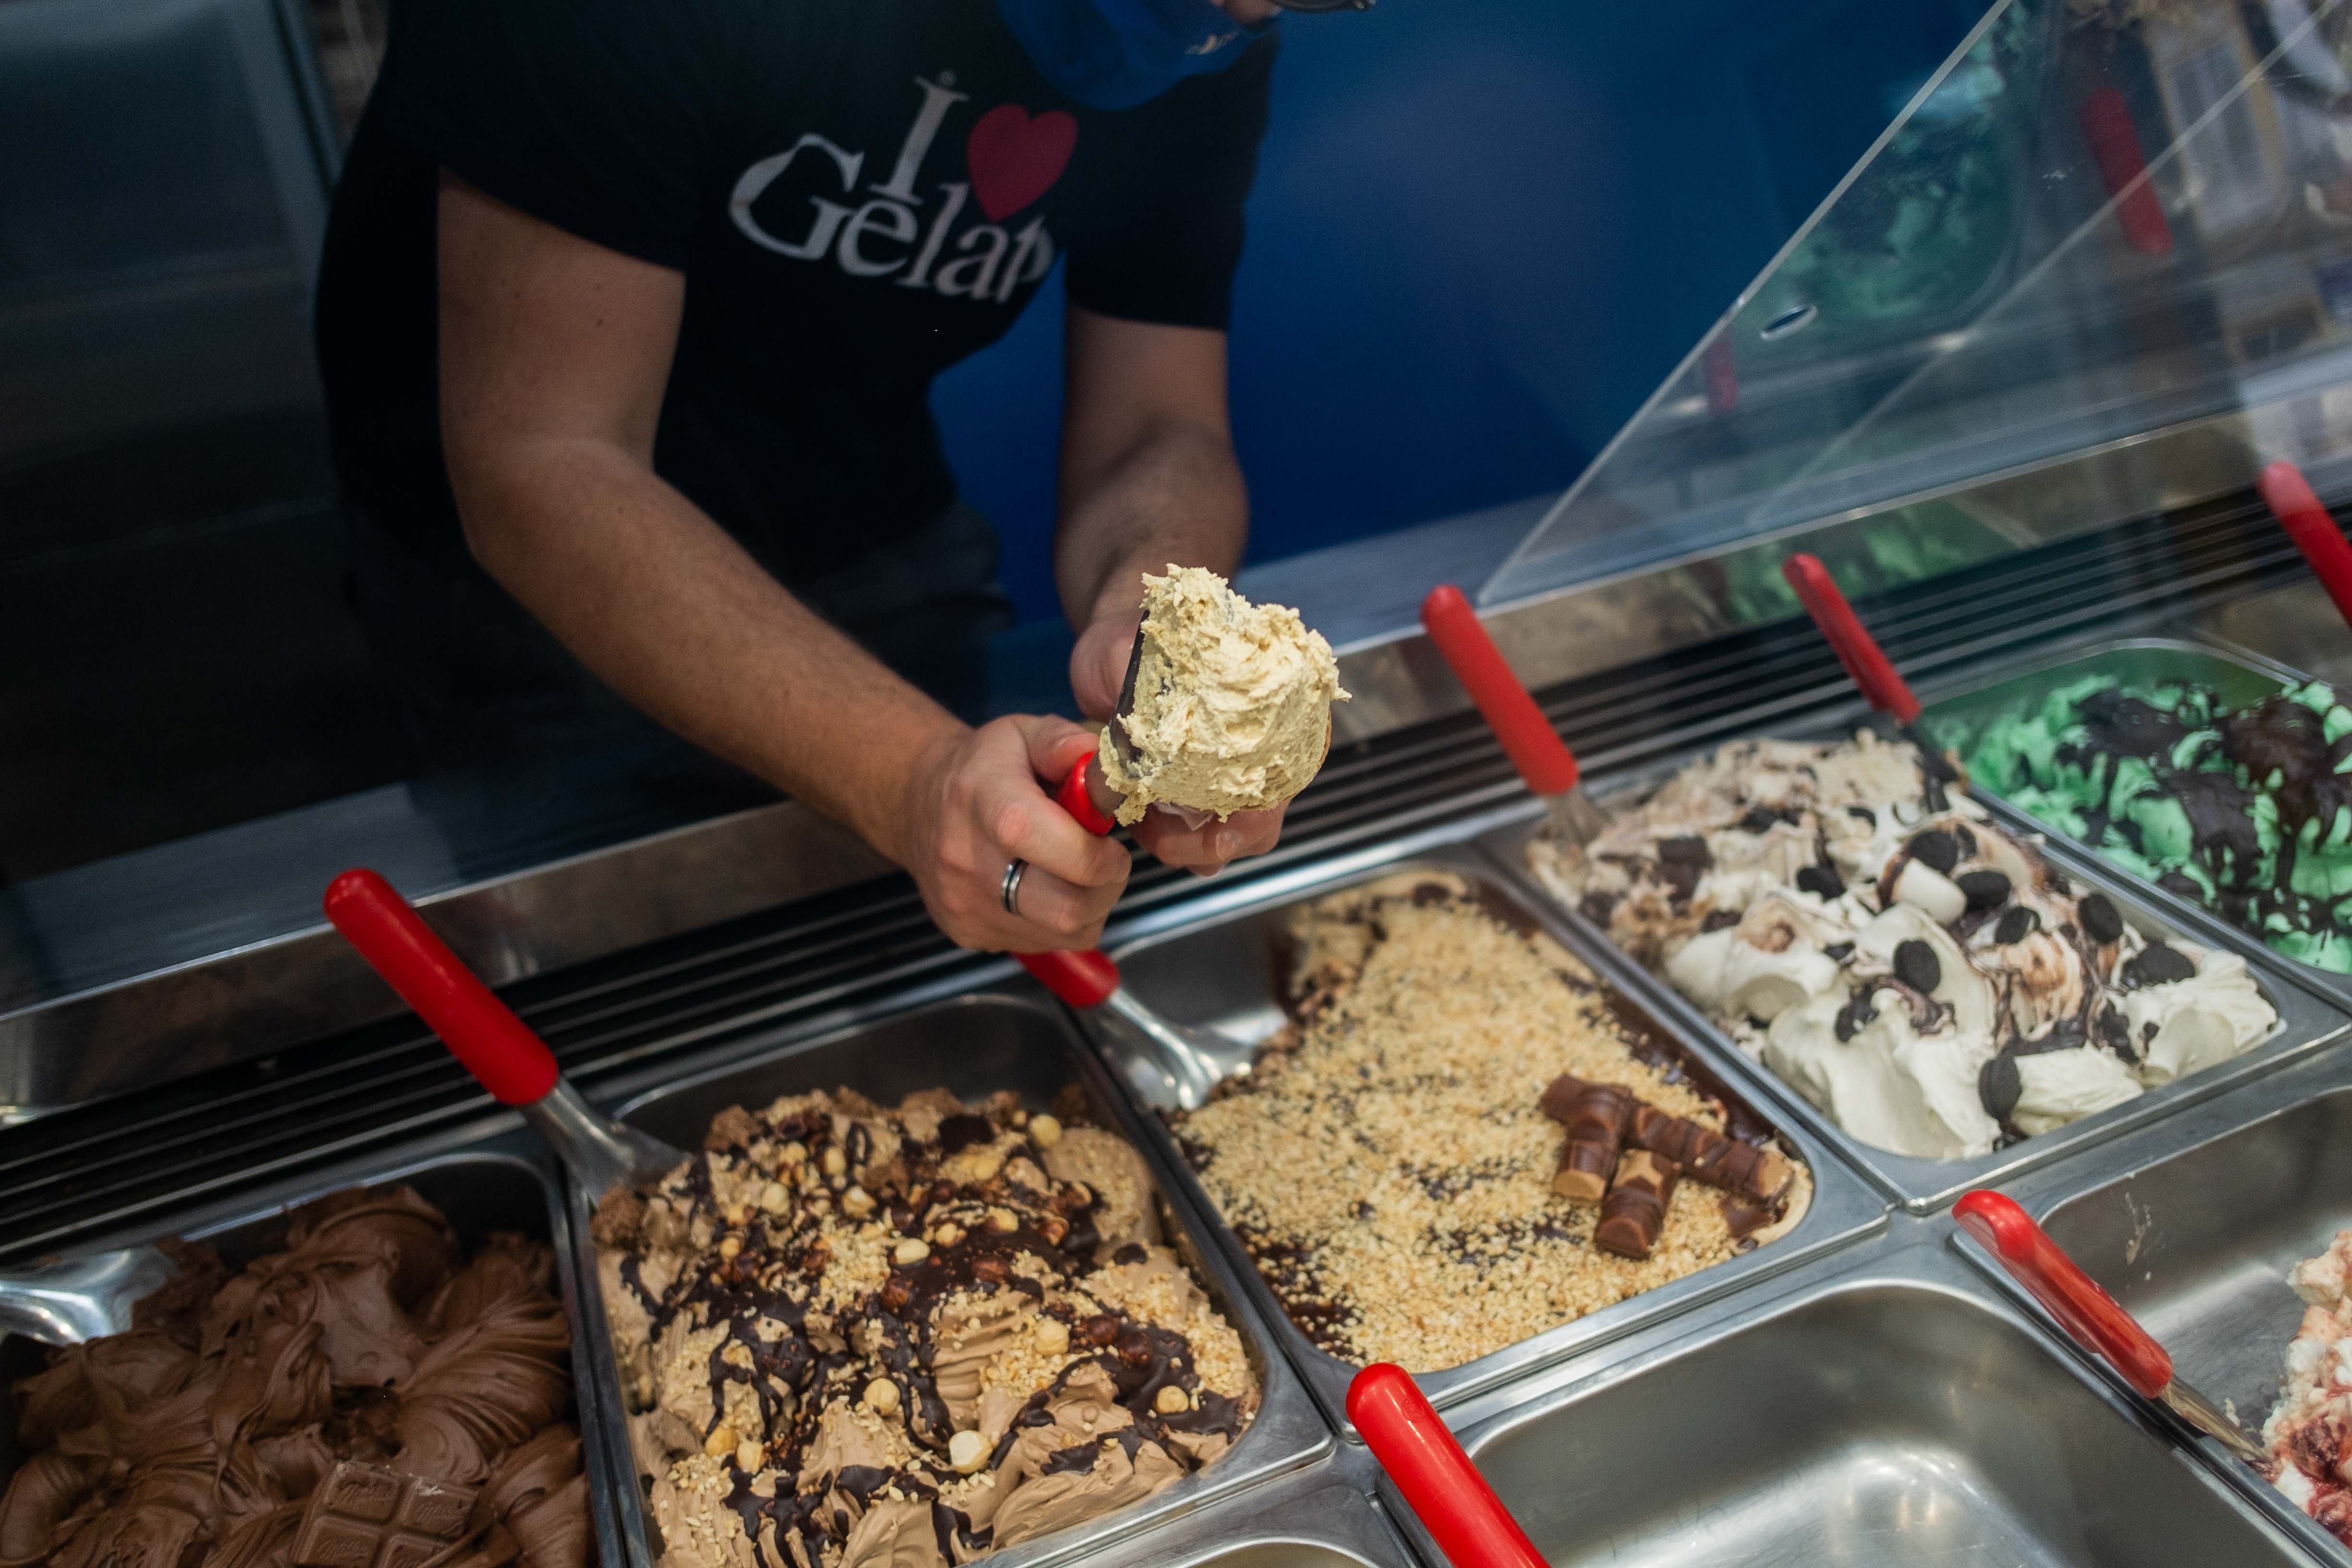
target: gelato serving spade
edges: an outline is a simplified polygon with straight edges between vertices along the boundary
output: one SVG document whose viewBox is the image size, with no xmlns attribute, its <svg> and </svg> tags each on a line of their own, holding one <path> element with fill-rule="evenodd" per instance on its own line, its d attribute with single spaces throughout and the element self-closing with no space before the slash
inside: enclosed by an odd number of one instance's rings
<svg viewBox="0 0 2352 1568">
<path fill-rule="evenodd" d="M 2259 489 L 2284 530 L 2298 548 L 2341 616 L 2352 625 L 2352 547 L 2297 467 L 2282 459 L 2267 465 L 2260 475 Z"/>
<path fill-rule="evenodd" d="M 1782 573 L 1832 648 L 1848 675 L 1872 708 L 1895 721 L 1902 735 L 1920 752 L 1927 784 L 1927 805 L 1936 812 L 1949 809 L 1945 786 L 1961 780 L 1942 749 L 1919 722 L 1923 705 L 1860 621 L 1823 563 L 1813 554 L 1800 552 L 1783 562 Z"/>
<path fill-rule="evenodd" d="M 653 1181 L 689 1157 L 683 1152 L 596 1110 L 562 1074 L 550 1049 L 429 928 L 385 879 L 371 869 L 355 868 L 334 879 L 323 900 L 328 919 L 498 1101 L 514 1109 L 541 1134 L 591 1195 L 600 1199 L 615 1186 L 635 1186 Z"/>
<path fill-rule="evenodd" d="M 1581 785 L 1580 764 L 1501 654 L 1467 598 L 1450 583 L 1433 589 L 1422 604 L 1422 619 L 1426 634 L 1469 694 L 1529 789 L 1547 805 L 1553 824 L 1565 837 L 1581 847 L 1605 832 L 1608 819 Z"/>
<path fill-rule="evenodd" d="M 2221 1408 L 2176 1374 L 2171 1358 L 2159 1342 L 2077 1265 L 2013 1199 L 1979 1189 L 1967 1194 L 1954 1205 L 1954 1217 L 2083 1347 L 2110 1363 L 2137 1394 L 2168 1407 L 2195 1427 L 2217 1439 L 2240 1458 L 2260 1468 L 2267 1466 L 2269 1456 Z"/>
<path fill-rule="evenodd" d="M 1064 1002 L 1097 1026 L 1120 1075 L 1145 1102 L 1158 1110 L 1192 1110 L 1206 1104 L 1217 1081 L 1246 1072 L 1255 1061 L 1256 1048 L 1214 1032 L 1172 1023 L 1125 990 L 1116 963 L 1097 949 L 1080 952 L 1051 952 L 1016 955 L 1020 963 Z M 1066 777 L 1055 797 L 1090 834 L 1108 837 L 1116 824 L 1090 795 L 1090 779 L 1100 775 L 1091 754 Z"/>
<path fill-rule="evenodd" d="M 1547 1562 L 1482 1476 L 1409 1374 L 1394 1363 L 1377 1363 L 1365 1368 L 1352 1380 L 1346 1402 L 1348 1415 L 1404 1499 L 1454 1568 L 1548 1568 Z"/>
<path fill-rule="evenodd" d="M 178 1268 L 159 1247 L 144 1246 L 60 1260 L 25 1270 L 0 1274 L 0 1335 L 17 1334 L 51 1345 L 73 1344 L 131 1330 L 133 1306 L 175 1275 Z"/>
</svg>

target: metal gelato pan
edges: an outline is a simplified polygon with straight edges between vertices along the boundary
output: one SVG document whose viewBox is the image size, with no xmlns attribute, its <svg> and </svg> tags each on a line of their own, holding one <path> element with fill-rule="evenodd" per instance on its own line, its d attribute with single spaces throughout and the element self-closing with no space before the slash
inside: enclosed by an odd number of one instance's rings
<svg viewBox="0 0 2352 1568">
<path fill-rule="evenodd" d="M 2023 1184 L 2012 1194 L 2078 1263 L 2166 1346 L 2180 1376 L 2231 1410 L 2249 1431 L 2258 1431 L 2276 1399 L 2288 1346 L 2305 1310 L 2286 1281 L 2294 1264 L 2325 1252 L 2337 1232 L 2352 1225 L 2352 1064 L 2320 1058 L 2199 1108 L 2150 1132 L 2109 1145 L 2086 1163 Z M 2178 1427 L 2224 1479 L 2317 1554 L 2343 1563 L 2352 1554 L 2218 1443 Z M 2006 1292 L 2018 1294 L 2005 1272 L 1969 1243 L 1961 1250 Z"/>
<path fill-rule="evenodd" d="M 1930 1563 L 1985 1568 L 2135 1568 L 2157 1562 L 2283 1565 L 2305 1561 L 2286 1538 L 1996 1298 L 1979 1293 L 1969 1271 L 1933 1242 L 1888 1250 L 1862 1267 L 1824 1268 L 1765 1306 L 1722 1303 L 1705 1327 L 1563 1390 L 1544 1392 L 1475 1425 L 1463 1437 L 1470 1455 L 1542 1553 L 1559 1568 L 1639 1562 L 1646 1568 L 1832 1568 Z M 1431 1562 L 1428 1538 L 1409 1519 L 1402 1526 Z"/>
<path fill-rule="evenodd" d="M 210 1244 L 234 1267 L 284 1245 L 288 1209 L 348 1188 L 406 1183 L 442 1211 L 458 1233 L 469 1256 L 491 1231 L 515 1231 L 550 1244 L 554 1250 L 558 1289 L 572 1329 L 575 1373 L 586 1332 L 565 1204 L 534 1136 L 519 1131 L 454 1151 L 349 1166 L 93 1240 L 74 1255 L 142 1245 L 170 1236 Z M 583 1447 L 601 1558 L 607 1568 L 620 1568 L 613 1522 L 603 1501 L 616 1493 L 615 1476 L 594 1437 L 595 1415 L 585 1384 L 574 1377 Z M 22 1336 L 0 1336 L 0 1388 L 47 1365 L 47 1348 Z M 11 1400 L 8 1419 L 0 1422 L 0 1490 L 24 1461 Z"/>
<path fill-rule="evenodd" d="M 1525 848 L 1541 825 L 1527 822 L 1492 832 L 1479 842 L 1515 883 L 1580 933 L 1606 972 L 1685 1032 L 1703 1037 L 1731 1060 L 1741 1079 L 1857 1165 L 1914 1214 L 1936 1214 L 1966 1190 L 2001 1183 L 2251 1078 L 2342 1035 L 2349 1020 L 2340 1007 L 2295 981 L 2308 967 L 2290 964 L 2243 937 L 2230 941 L 2227 928 L 2100 860 L 1999 801 L 1986 802 L 2007 825 L 2042 836 L 2049 860 L 2070 878 L 2107 894 L 2126 921 L 2147 937 L 2184 938 L 2239 952 L 2281 1019 L 2273 1036 L 2236 1058 L 2148 1091 L 2132 1100 L 1982 1156 L 1951 1160 L 1919 1159 L 1877 1148 L 1850 1135 L 1769 1068 L 1742 1053 L 1706 1013 L 1624 954 L 1584 914 L 1559 904 L 1527 866 Z M 1595 791 L 1605 809 L 1647 793 L 1697 753 L 1691 753 Z M 1788 738 L 1807 741 L 1835 740 L 1868 724 L 1861 717 L 1849 723 L 1798 729 Z"/>
<path fill-rule="evenodd" d="M 1178 1023 L 1210 1027 L 1252 1044 L 1266 1039 L 1286 1022 L 1280 969 L 1287 914 L 1298 906 L 1367 881 L 1419 870 L 1463 877 L 1507 922 L 1545 931 L 1588 963 L 1601 969 L 1590 939 L 1502 883 L 1484 858 L 1465 845 L 1390 858 L 1357 857 L 1344 868 L 1321 868 L 1319 881 L 1294 876 L 1222 903 L 1212 916 L 1124 946 L 1115 952 L 1127 989 L 1151 1007 Z M 1811 1207 L 1791 1233 L 1754 1250 L 1600 1310 L 1496 1352 L 1416 1379 L 1441 1410 L 1876 1231 L 1885 1224 L 1885 1204 L 1799 1124 L 1763 1113 L 1712 1047 L 1663 1019 L 1639 994 L 1613 986 L 1618 1016 L 1648 1033 L 1698 1084 L 1778 1137 L 1810 1169 L 1815 1188 Z M 1168 1180 L 1211 1226 L 1260 1315 L 1269 1322 L 1333 1422 L 1352 1436 L 1344 1398 L 1357 1367 L 1328 1352 L 1292 1321 L 1236 1235 L 1222 1220 L 1165 1123 L 1149 1120 L 1150 1146 Z"/>
<path fill-rule="evenodd" d="M 699 1149 L 712 1117 L 733 1104 L 760 1107 L 782 1095 L 847 1087 L 887 1105 L 920 1089 L 943 1087 L 969 1102 L 1007 1089 L 1040 1111 L 1073 1082 L 1086 1093 L 1097 1121 L 1150 1152 L 1148 1134 L 1120 1100 L 1105 1072 L 1058 1010 L 1002 995 L 978 994 L 810 1038 L 784 1039 L 631 1100 L 619 1111 L 624 1120 L 682 1149 Z M 1260 1410 L 1248 1430 L 1226 1455 L 1142 1503 L 988 1556 L 998 1568 L 1024 1568 L 1096 1552 L 1156 1521 L 1189 1517 L 1245 1488 L 1306 1466 L 1330 1449 L 1334 1442 L 1218 1247 L 1202 1245 L 1195 1220 L 1162 1191 L 1162 1217 L 1171 1243 L 1245 1343 L 1264 1392 Z M 576 1267 L 583 1280 L 583 1380 L 596 1394 L 608 1466 L 629 1481 L 616 1491 L 621 1546 L 632 1568 L 650 1568 L 662 1555 L 643 1506 L 644 1491 L 629 1450 L 623 1397 L 601 1297 L 586 1195 L 570 1183 Z"/>
<path fill-rule="evenodd" d="M 1202 1517 L 1185 1519 L 1128 1537 L 1089 1554 L 1088 1568 L 1419 1568 L 1408 1546 L 1382 1510 L 1336 1460 L 1328 1458 L 1299 1474 L 1252 1489 Z"/>
</svg>

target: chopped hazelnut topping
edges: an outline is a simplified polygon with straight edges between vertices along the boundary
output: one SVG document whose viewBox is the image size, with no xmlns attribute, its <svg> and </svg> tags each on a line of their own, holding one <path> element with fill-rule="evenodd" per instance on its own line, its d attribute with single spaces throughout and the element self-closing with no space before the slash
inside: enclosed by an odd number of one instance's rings
<svg viewBox="0 0 2352 1568">
<path fill-rule="evenodd" d="M 873 1214 L 877 1206 L 874 1198 L 861 1186 L 850 1185 L 843 1195 L 842 1205 L 845 1213 L 855 1218 L 864 1218 Z"/>
<path fill-rule="evenodd" d="M 862 1394 L 862 1402 L 870 1409 L 882 1415 L 890 1415 L 898 1410 L 900 1401 L 899 1392 L 895 1383 L 883 1379 L 876 1379 L 866 1384 Z"/>
<path fill-rule="evenodd" d="M 1063 1129 L 1059 1120 L 1049 1114 L 1041 1114 L 1032 1119 L 1027 1129 L 1031 1141 L 1041 1150 L 1049 1150 L 1060 1142 Z"/>
<path fill-rule="evenodd" d="M 739 1440 L 733 1427 L 724 1420 L 716 1426 L 706 1438 L 703 1446 L 706 1456 L 715 1458 L 728 1456 L 738 1448 Z"/>
<path fill-rule="evenodd" d="M 846 1157 L 837 1145 L 829 1145 L 824 1152 L 822 1158 L 823 1170 L 828 1176 L 843 1174 L 846 1170 Z"/>
<path fill-rule="evenodd" d="M 1155 1408 L 1163 1415 L 1171 1415 L 1187 1410 L 1192 1406 L 1188 1393 L 1181 1387 L 1173 1384 L 1162 1386 L 1154 1398 Z"/>
<path fill-rule="evenodd" d="M 929 1256 L 929 1246 L 919 1238 L 908 1238 L 898 1242 L 893 1249 L 893 1261 L 899 1265 L 908 1266 L 921 1262 Z"/>
</svg>

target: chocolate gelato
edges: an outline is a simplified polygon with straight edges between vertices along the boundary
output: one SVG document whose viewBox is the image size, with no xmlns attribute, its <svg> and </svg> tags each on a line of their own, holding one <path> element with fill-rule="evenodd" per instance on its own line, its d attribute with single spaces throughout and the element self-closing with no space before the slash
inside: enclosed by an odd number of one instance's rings
<svg viewBox="0 0 2352 1568">
<path fill-rule="evenodd" d="M 969 1108 L 943 1090 L 916 1094 L 891 1110 L 846 1089 L 782 1098 L 757 1114 L 734 1107 L 714 1119 L 703 1150 L 646 1194 L 616 1193 L 600 1205 L 593 1229 L 638 1458 L 667 1568 L 906 1568 L 963 1563 L 1143 1500 L 1223 1454 L 1255 1413 L 1259 1392 L 1243 1344 L 1163 1242 L 1150 1176 L 1130 1144 L 1069 1114 L 1031 1116 L 1008 1094 Z"/>
<path fill-rule="evenodd" d="M 1549 887 L 1711 1015 L 1732 1037 L 1864 1143 L 1929 1160 L 1973 1156 L 2050 1131 L 2250 1049 L 2275 1029 L 2279 1017 L 2236 955 L 2142 936 L 2102 893 L 2080 889 L 1965 795 L 1931 810 L 1917 750 L 1864 731 L 1847 743 L 1751 741 L 1719 749 L 1613 816 L 1607 833 L 1578 853 L 1545 838 L 1529 846 L 1530 865 Z"/>
<path fill-rule="evenodd" d="M 19 1442 L 28 1454 L 0 1501 L 0 1565 L 59 1568 L 411 1568 L 430 1559 L 436 1568 L 584 1568 L 593 1552 L 580 1441 L 571 1426 L 570 1334 L 547 1247 L 510 1235 L 493 1235 L 469 1262 L 444 1216 L 410 1187 L 332 1194 L 292 1212 L 286 1247 L 233 1270 L 209 1247 L 174 1244 L 182 1273 L 135 1310 L 135 1330 L 54 1352 L 47 1370 L 17 1384 Z"/>
<path fill-rule="evenodd" d="M 1202 1185 L 1303 1333 L 1349 1363 L 1391 1361 L 1417 1373 L 1454 1367 L 1721 1261 L 1786 1233 L 1810 1202 L 1810 1173 L 1776 1153 L 1770 1198 L 1755 1202 L 1710 1184 L 1723 1161 L 1716 1133 L 1761 1137 L 1693 1082 L 1668 1046 L 1570 953 L 1453 874 L 1415 870 L 1315 901 L 1293 916 L 1290 1004 L 1295 1022 L 1219 1100 L 1171 1123 Z M 1582 1095 L 1610 1092 L 1608 1147 L 1591 1157 Z M 1645 1111 L 1661 1150 L 1644 1148 L 1632 1130 Z M 1705 1153 L 1706 1175 L 1680 1181 L 1683 1161 Z"/>
<path fill-rule="evenodd" d="M 1146 576 L 1147 596 L 1130 707 L 1113 721 L 1113 742 L 1100 751 L 1108 784 L 1126 796 L 1117 819 L 1132 825 L 1154 801 L 1222 819 L 1238 811 L 1267 809 L 1294 798 L 1317 775 L 1328 749 L 1330 703 L 1349 698 L 1339 686 L 1337 663 L 1328 642 L 1287 606 L 1253 605 L 1208 570 L 1171 566 L 1166 577 Z"/>
</svg>

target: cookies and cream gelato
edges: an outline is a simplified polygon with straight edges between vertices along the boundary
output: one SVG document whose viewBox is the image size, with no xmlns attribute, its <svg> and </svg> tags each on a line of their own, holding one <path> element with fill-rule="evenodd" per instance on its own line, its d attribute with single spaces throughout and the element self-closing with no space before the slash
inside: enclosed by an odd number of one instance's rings
<svg viewBox="0 0 2352 1568">
<path fill-rule="evenodd" d="M 1114 719 L 1100 754 L 1107 782 L 1126 797 L 1117 820 L 1132 825 L 1155 801 L 1222 819 L 1236 812 L 1272 808 L 1292 799 L 1314 779 L 1328 747 L 1330 703 L 1347 700 L 1330 646 L 1289 607 L 1251 604 L 1211 571 L 1171 565 L 1167 576 L 1145 576 L 1147 591 L 1131 707 Z"/>
<path fill-rule="evenodd" d="M 0 1563 L 72 1568 L 293 1568 L 294 1563 L 431 1561 L 441 1568 L 585 1568 L 594 1551 L 579 1437 L 571 1425 L 570 1333 L 547 1247 L 512 1235 L 492 1235 L 469 1259 L 443 1215 L 410 1187 L 340 1193 L 292 1211 L 285 1247 L 234 1269 L 212 1247 L 167 1242 L 180 1274 L 134 1309 L 134 1330 L 52 1352 L 49 1367 L 16 1386 L 21 1463 L 0 1502 Z M 366 1498 L 396 1500 L 398 1511 L 352 1505 Z"/>
<path fill-rule="evenodd" d="M 1933 811 L 1916 749 L 1865 731 L 1837 744 L 1755 741 L 1727 746 L 1687 766 L 1646 798 L 1615 813 L 1606 833 L 1581 851 L 1547 838 L 1530 845 L 1530 864 L 1546 884 L 1710 1015 L 1733 1037 L 1860 1141 L 1894 1152 L 1935 1160 L 1971 1156 L 2056 1129 L 2249 1049 L 2277 1027 L 2278 1015 L 2236 955 L 2141 934 L 2103 893 L 2077 889 L 2029 842 L 2007 832 L 1965 795 Z"/>
<path fill-rule="evenodd" d="M 1007 1094 L 970 1108 L 944 1090 L 919 1093 L 888 1109 L 846 1089 L 785 1097 L 755 1112 L 733 1107 L 714 1119 L 701 1152 L 646 1193 L 615 1192 L 599 1205 L 593 1229 L 635 1450 L 667 1568 L 903 1568 L 961 1563 L 1141 1500 L 1221 1456 L 1250 1422 L 1260 1394 L 1243 1343 L 1164 1242 L 1150 1174 L 1131 1144 L 1070 1114 L 1033 1116 Z"/>
</svg>

